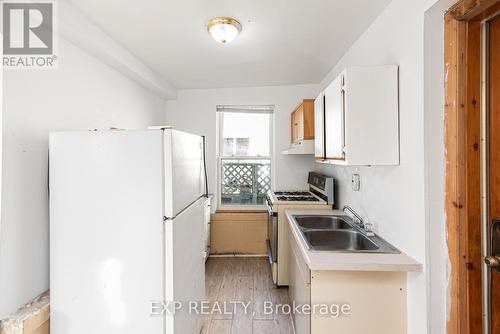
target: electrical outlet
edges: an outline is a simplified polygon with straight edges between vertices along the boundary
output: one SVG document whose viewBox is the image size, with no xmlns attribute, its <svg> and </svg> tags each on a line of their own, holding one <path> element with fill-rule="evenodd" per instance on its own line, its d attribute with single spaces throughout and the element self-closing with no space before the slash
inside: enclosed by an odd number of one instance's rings
<svg viewBox="0 0 500 334">
<path fill-rule="evenodd" d="M 352 186 L 352 190 L 355 191 L 359 191 L 360 189 L 360 175 L 358 174 L 352 174 L 351 184 Z"/>
</svg>

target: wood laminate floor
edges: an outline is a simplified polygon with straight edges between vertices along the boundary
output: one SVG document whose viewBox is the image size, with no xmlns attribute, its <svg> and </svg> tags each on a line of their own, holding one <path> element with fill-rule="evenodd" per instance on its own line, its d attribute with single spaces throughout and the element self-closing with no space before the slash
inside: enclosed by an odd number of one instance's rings
<svg viewBox="0 0 500 334">
<path fill-rule="evenodd" d="M 206 265 L 206 291 L 208 300 L 220 306 L 227 305 L 231 311 L 234 304 L 228 302 L 240 301 L 248 305 L 248 312 L 244 312 L 245 308 L 239 303 L 234 312 L 215 312 L 206 317 L 201 334 L 293 334 L 292 324 L 290 316 L 281 312 L 270 314 L 264 310 L 264 304 L 267 300 L 275 305 L 280 304 L 289 304 L 288 288 L 275 288 L 272 282 L 270 266 L 266 258 L 226 257 L 228 258 L 209 258 Z"/>
</svg>

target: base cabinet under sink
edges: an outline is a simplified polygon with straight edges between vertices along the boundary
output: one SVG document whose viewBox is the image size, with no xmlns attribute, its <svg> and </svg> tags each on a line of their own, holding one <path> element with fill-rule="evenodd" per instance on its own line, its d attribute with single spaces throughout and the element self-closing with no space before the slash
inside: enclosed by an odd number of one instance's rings
<svg viewBox="0 0 500 334">
<path fill-rule="evenodd" d="M 307 304 L 312 309 L 317 306 L 317 311 L 309 314 L 291 314 L 296 334 L 322 334 L 326 333 L 373 334 L 402 334 L 407 333 L 407 287 L 406 272 L 341 271 L 321 270 L 310 271 L 295 240 L 292 236 L 289 243 L 289 260 L 288 264 L 290 281 L 289 290 L 290 300 L 297 305 Z M 332 315 L 343 305 L 348 305 L 350 310 L 347 315 L 340 312 L 338 317 Z M 333 312 L 329 310 L 329 315 L 321 314 L 318 308 L 322 305 L 333 306 Z"/>
</svg>

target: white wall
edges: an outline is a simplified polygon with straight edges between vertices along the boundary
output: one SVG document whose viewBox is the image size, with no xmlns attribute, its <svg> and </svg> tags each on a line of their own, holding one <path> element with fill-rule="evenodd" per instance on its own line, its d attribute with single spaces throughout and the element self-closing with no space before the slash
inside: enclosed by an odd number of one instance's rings
<svg viewBox="0 0 500 334">
<path fill-rule="evenodd" d="M 217 143 L 216 132 L 216 105 L 220 104 L 243 105 L 275 105 L 274 131 L 275 141 L 274 149 L 275 153 L 275 187 L 281 189 L 302 189 L 306 187 L 307 179 L 307 172 L 314 169 L 313 159 L 309 156 L 284 156 L 279 153 L 290 147 L 290 114 L 303 98 L 314 98 L 318 91 L 318 85 L 295 85 L 292 86 L 256 87 L 197 90 L 184 90 L 178 91 L 178 99 L 167 101 L 166 110 L 167 119 L 166 123 L 178 129 L 207 136 L 207 162 L 209 174 L 211 192 L 216 192 L 216 147 Z"/>
<path fill-rule="evenodd" d="M 2 156 L 3 140 L 3 84 L 3 61 L 0 65 L 0 156 Z M 2 185 L 2 170 L 3 162 L 1 158 L 0 159 L 0 217 L 1 217 L 2 199 L 1 189 Z M 3 35 L 4 34 L 0 33 L 0 55 L 3 55 Z M 1 218 L 0 219 L 0 233 L 1 235 L 2 225 Z M 0 266 L 0 276 L 2 271 Z M 1 317 L 1 311 L 0 314 Z"/>
<path fill-rule="evenodd" d="M 53 131 L 116 127 L 121 128 L 144 128 L 150 125 L 164 123 L 164 100 L 68 42 L 59 38 L 58 56 L 59 60 L 59 69 L 42 71 L 30 70 L 6 70 L 4 74 L 3 101 L 3 175 L 0 245 L 0 318 L 13 311 L 20 305 L 49 288 L 49 231 L 47 178 L 48 132 Z"/>
<path fill-rule="evenodd" d="M 426 273 L 411 273 L 408 278 L 408 319 L 409 333 L 416 334 L 427 333 L 428 295 L 426 231 L 426 186 L 424 131 L 424 12 L 436 1 L 393 0 L 367 31 L 354 44 L 322 82 L 323 88 L 346 67 L 353 65 L 369 66 L 374 65 L 395 64 L 400 66 L 400 133 L 401 165 L 393 167 L 337 167 L 318 165 L 320 171 L 333 175 L 337 178 L 339 191 L 337 205 L 350 204 L 366 219 L 375 222 L 380 235 L 425 265 Z M 352 173 L 361 174 L 361 189 L 358 193 L 351 190 L 350 182 Z M 438 140 L 438 145 L 443 145 L 442 133 L 438 127 L 429 129 L 434 135 L 431 140 Z M 439 169 L 441 161 L 433 160 Z M 431 122 L 441 122 L 437 116 Z M 443 328 L 435 333 L 443 333 Z"/>
<path fill-rule="evenodd" d="M 448 316 L 449 305 L 448 276 L 450 270 L 446 240 L 445 203 L 445 166 L 444 127 L 444 27 L 443 12 L 453 4 L 456 0 L 440 0 L 425 13 L 424 78 L 424 117 L 426 192 L 426 208 L 428 260 L 428 317 L 430 333 L 444 333 Z"/>
<path fill-rule="evenodd" d="M 57 17 L 56 24 L 59 35 L 66 40 L 70 41 L 75 45 L 126 76 L 165 99 L 176 98 L 176 88 L 162 76 L 155 72 L 95 24 L 91 17 L 88 17 L 73 3 L 77 1 L 57 0 L 56 5 Z"/>
</svg>

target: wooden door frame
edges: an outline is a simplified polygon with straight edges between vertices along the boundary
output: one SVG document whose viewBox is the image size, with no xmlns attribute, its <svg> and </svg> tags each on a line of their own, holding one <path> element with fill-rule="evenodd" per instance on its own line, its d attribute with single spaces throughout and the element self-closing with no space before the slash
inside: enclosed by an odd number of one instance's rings
<svg viewBox="0 0 500 334">
<path fill-rule="evenodd" d="M 451 266 L 449 287 L 450 299 L 447 332 L 451 334 L 482 333 L 483 325 L 481 226 L 482 207 L 481 198 L 481 144 L 481 116 L 483 100 L 481 83 L 482 75 L 482 20 L 500 10 L 500 0 L 461 0 L 445 13 L 445 135 L 446 169 L 445 188 L 446 194 L 445 203 L 448 253 Z"/>
</svg>

